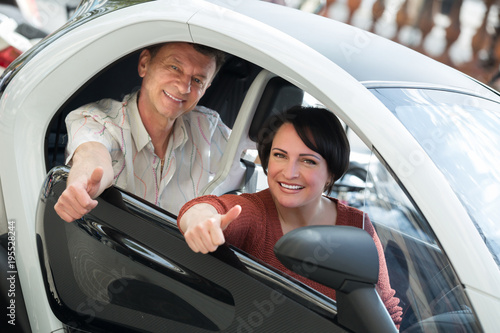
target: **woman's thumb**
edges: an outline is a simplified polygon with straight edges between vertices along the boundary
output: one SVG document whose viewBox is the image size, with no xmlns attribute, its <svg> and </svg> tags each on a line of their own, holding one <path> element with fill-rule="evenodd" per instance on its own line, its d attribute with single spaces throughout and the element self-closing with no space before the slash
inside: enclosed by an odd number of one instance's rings
<svg viewBox="0 0 500 333">
<path fill-rule="evenodd" d="M 242 209 L 240 205 L 236 205 L 230 209 L 227 213 L 221 216 L 221 227 L 223 231 L 232 221 L 238 217 L 241 212 Z"/>
</svg>

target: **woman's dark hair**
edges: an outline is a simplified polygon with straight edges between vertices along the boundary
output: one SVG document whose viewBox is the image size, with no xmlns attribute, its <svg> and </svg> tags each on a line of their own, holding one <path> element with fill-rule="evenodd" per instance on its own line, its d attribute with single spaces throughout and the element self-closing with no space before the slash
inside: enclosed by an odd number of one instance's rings
<svg viewBox="0 0 500 333">
<path fill-rule="evenodd" d="M 292 124 L 301 139 L 307 147 L 321 155 L 326 161 L 329 173 L 332 175 L 332 180 L 325 185 L 325 189 L 328 193 L 332 190 L 334 182 L 340 178 L 348 168 L 350 153 L 350 146 L 343 127 L 337 117 L 327 109 L 315 107 L 309 107 L 295 106 L 282 113 L 273 115 L 266 121 L 257 138 L 257 147 L 262 166 L 266 175 L 273 140 L 276 133 L 283 124 L 288 123 Z"/>
<path fill-rule="evenodd" d="M 226 53 L 220 50 L 207 46 L 200 44 L 186 42 L 191 45 L 192 45 L 195 50 L 203 55 L 211 57 L 215 60 L 216 64 L 214 78 L 224 63 L 226 59 Z M 151 58 L 154 58 L 161 48 L 170 42 L 163 43 L 157 44 L 147 47 L 151 55 Z"/>
</svg>

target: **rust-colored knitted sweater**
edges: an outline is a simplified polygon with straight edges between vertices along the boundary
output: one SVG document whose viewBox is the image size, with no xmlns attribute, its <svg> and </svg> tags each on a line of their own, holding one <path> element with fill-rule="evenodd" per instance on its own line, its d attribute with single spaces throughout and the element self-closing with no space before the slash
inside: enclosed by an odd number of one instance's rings
<svg viewBox="0 0 500 333">
<path fill-rule="evenodd" d="M 238 218 L 231 223 L 224 232 L 226 242 L 235 246 L 265 262 L 335 300 L 335 290 L 301 276 L 286 268 L 276 257 L 273 251 L 274 245 L 283 235 L 278 213 L 269 189 L 260 192 L 251 194 L 214 196 L 210 195 L 199 197 L 190 201 L 183 206 L 178 216 L 178 221 L 187 209 L 198 203 L 208 203 L 215 207 L 219 214 L 224 214 L 235 205 L 241 205 L 242 211 Z M 394 297 L 395 291 L 391 288 L 385 259 L 381 243 L 367 215 L 365 215 L 364 228 L 373 238 L 378 251 L 379 261 L 379 278 L 377 286 L 377 290 L 391 317 L 398 328 L 401 321 L 402 309 L 399 305 L 399 299 Z M 337 216 L 336 225 L 342 225 L 363 228 L 363 212 L 343 204 L 334 198 L 329 198 L 337 204 Z"/>
</svg>

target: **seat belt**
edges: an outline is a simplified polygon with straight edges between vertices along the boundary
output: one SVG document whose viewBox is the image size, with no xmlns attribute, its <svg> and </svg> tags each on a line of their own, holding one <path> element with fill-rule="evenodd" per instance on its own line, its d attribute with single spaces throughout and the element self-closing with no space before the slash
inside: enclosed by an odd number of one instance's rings
<svg viewBox="0 0 500 333">
<path fill-rule="evenodd" d="M 257 184 L 257 178 L 258 176 L 256 171 L 255 173 L 255 165 L 253 162 L 243 159 L 240 160 L 245 164 L 246 169 L 245 176 L 245 181 L 243 191 L 245 193 L 254 193 L 256 192 Z"/>
</svg>

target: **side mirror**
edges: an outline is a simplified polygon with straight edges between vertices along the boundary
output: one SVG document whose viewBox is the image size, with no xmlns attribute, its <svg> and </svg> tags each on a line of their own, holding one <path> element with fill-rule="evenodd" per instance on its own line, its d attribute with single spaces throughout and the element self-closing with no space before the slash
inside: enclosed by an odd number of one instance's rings
<svg viewBox="0 0 500 333">
<path fill-rule="evenodd" d="M 375 289 L 378 278 L 379 268 L 378 253 L 373 240 L 367 232 L 359 228 L 344 226 L 310 226 L 293 230 L 282 237 L 275 245 L 274 252 L 284 266 L 301 275 L 336 290 L 337 306 L 338 311 L 337 318 L 339 324 L 356 332 L 398 332 Z"/>
</svg>

